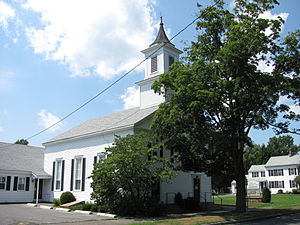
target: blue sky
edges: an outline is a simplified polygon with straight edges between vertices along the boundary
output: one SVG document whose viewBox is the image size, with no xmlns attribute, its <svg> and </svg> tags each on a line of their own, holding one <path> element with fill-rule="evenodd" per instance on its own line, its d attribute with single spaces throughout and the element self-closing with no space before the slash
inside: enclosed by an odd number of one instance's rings
<svg viewBox="0 0 300 225">
<path fill-rule="evenodd" d="M 100 91 L 123 74 L 143 58 L 142 50 L 148 47 L 156 36 L 160 15 L 163 16 L 166 32 L 171 37 L 193 20 L 197 13 L 196 0 L 116 0 L 104 1 L 92 0 L 88 1 L 82 0 L 73 1 L 69 0 L 0 0 L 0 141 L 7 142 L 13 142 L 21 138 L 27 138 L 62 118 Z M 30 144 L 40 146 L 44 142 L 66 130 L 86 120 L 122 110 L 136 105 L 138 90 L 134 83 L 143 79 L 143 66 L 140 67 L 104 94 L 69 118 L 61 124 L 30 140 Z M 287 19 L 283 29 L 282 36 L 299 28 L 299 22 L 300 0 L 284 0 L 281 5 L 265 16 L 269 17 L 280 14 Z M 191 41 L 195 40 L 197 34 L 193 25 L 173 41 L 177 48 L 182 49 Z M 274 133 L 269 131 L 255 131 L 250 134 L 256 144 L 266 143 Z M 300 137 L 295 136 L 295 142 L 300 145 Z M 198 1 L 203 4 L 208 4 L 212 1 Z"/>
</svg>

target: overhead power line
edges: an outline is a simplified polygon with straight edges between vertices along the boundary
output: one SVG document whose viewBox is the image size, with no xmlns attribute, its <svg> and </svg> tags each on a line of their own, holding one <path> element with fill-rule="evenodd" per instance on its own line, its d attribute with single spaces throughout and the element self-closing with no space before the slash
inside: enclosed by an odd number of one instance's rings
<svg viewBox="0 0 300 225">
<path fill-rule="evenodd" d="M 155 51 L 150 55 L 141 61 L 131 69 L 116 80 L 109 85 L 94 96 L 82 104 L 74 110 L 55 123 L 48 127 L 25 139 L 27 141 L 35 137 L 48 130 L 62 122 L 72 115 L 74 114 L 81 109 L 97 98 L 108 90 L 124 78 L 138 67 L 144 62 L 152 56 L 157 52 L 168 43 L 165 43 L 162 45 Z M 173 36 L 170 40 L 171 41 L 183 32 L 190 26 L 198 19 L 198 17 L 194 19 L 189 23 L 182 29 Z"/>
</svg>

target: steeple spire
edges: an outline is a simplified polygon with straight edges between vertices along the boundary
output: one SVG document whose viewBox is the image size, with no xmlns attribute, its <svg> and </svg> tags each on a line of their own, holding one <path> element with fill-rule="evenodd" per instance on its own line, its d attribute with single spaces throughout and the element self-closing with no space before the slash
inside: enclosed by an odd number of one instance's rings
<svg viewBox="0 0 300 225">
<path fill-rule="evenodd" d="M 156 44 L 163 43 L 168 43 L 172 45 L 173 46 L 174 46 L 169 40 L 164 30 L 162 16 L 159 18 L 161 19 L 159 31 L 157 36 L 153 43 L 150 46 L 150 47 Z"/>
</svg>

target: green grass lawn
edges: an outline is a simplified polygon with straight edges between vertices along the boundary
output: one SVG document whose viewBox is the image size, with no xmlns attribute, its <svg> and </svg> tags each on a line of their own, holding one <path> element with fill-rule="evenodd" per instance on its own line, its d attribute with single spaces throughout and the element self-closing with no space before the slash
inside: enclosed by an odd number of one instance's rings
<svg viewBox="0 0 300 225">
<path fill-rule="evenodd" d="M 251 202 L 249 202 L 248 207 L 251 208 L 264 208 L 281 209 L 285 209 L 300 208 L 300 195 L 294 194 L 275 194 L 277 195 L 272 195 L 271 202 L 271 203 Z M 225 205 L 235 205 L 236 200 L 235 196 L 228 196 L 224 197 L 220 197 L 223 199 L 222 204 Z M 215 201 L 216 205 L 221 203 L 221 199 L 217 197 L 215 197 Z"/>
<path fill-rule="evenodd" d="M 249 203 L 249 208 L 267 208 L 264 210 L 254 210 L 242 213 L 234 212 L 224 212 L 215 214 L 207 212 L 208 213 L 200 216 L 195 216 L 175 219 L 163 220 L 154 220 L 148 222 L 134 223 L 134 225 L 197 225 L 215 223 L 223 222 L 228 221 L 234 221 L 242 219 L 265 216 L 276 215 L 284 213 L 299 212 L 300 208 L 300 195 L 286 194 L 281 195 L 277 194 L 272 196 L 271 203 Z M 235 205 L 235 196 L 225 196 L 227 197 L 222 197 L 223 201 L 223 205 Z M 220 205 L 220 198 L 215 197 L 215 203 Z"/>
</svg>

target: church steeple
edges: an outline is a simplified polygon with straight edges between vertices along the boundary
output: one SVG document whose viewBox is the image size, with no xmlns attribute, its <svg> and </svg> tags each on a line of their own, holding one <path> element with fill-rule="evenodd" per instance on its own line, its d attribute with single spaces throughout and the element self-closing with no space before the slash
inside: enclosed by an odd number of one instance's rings
<svg viewBox="0 0 300 225">
<path fill-rule="evenodd" d="M 156 44 L 164 43 L 168 43 L 174 46 L 175 45 L 171 43 L 168 38 L 164 30 L 163 24 L 164 25 L 162 20 L 162 16 L 159 18 L 161 19 L 159 31 L 157 36 L 153 43 L 149 45 L 151 46 L 148 47 L 150 47 Z"/>
<path fill-rule="evenodd" d="M 162 16 L 161 18 L 160 27 L 156 38 L 152 44 L 146 49 L 141 52 L 144 53 L 146 59 L 145 64 L 145 75 L 144 80 L 137 82 L 140 87 L 140 108 L 145 108 L 160 104 L 165 101 L 165 97 L 161 95 L 155 94 L 151 88 L 154 81 L 158 79 L 161 74 L 168 72 L 171 64 L 179 59 L 179 55 L 183 52 L 178 49 L 169 40 L 164 30 L 164 25 L 162 21 Z"/>
</svg>

